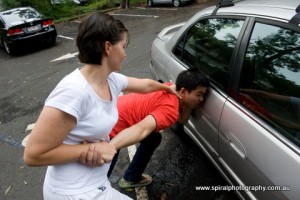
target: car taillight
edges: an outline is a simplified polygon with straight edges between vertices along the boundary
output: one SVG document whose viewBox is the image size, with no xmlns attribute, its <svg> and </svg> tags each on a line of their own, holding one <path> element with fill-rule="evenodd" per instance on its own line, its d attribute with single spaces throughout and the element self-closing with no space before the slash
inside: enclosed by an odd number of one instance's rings
<svg viewBox="0 0 300 200">
<path fill-rule="evenodd" d="M 53 21 L 49 19 L 50 20 L 43 21 L 43 28 L 48 27 L 48 26 L 53 24 Z"/>
<path fill-rule="evenodd" d="M 24 33 L 23 32 L 22 28 L 15 28 L 13 29 L 9 29 L 7 32 L 7 36 L 15 35 L 20 34 Z"/>
</svg>

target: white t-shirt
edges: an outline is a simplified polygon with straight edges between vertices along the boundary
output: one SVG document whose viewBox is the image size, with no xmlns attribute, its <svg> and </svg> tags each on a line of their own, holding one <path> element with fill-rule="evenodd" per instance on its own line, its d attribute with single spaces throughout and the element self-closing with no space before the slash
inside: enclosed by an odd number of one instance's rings
<svg viewBox="0 0 300 200">
<path fill-rule="evenodd" d="M 109 141 L 109 134 L 116 123 L 118 118 L 118 113 L 116 104 L 118 96 L 123 89 L 127 87 L 128 83 L 125 76 L 118 73 L 111 73 L 108 78 L 108 82 L 112 97 L 112 101 L 107 101 L 100 98 L 95 92 L 81 73 L 79 69 L 77 69 L 62 79 L 46 100 L 45 106 L 55 107 L 73 116 L 77 119 L 77 123 L 73 130 L 68 135 L 64 142 L 66 144 L 78 144 L 84 141 L 97 142 L 101 140 Z M 89 167 L 79 163 L 80 162 L 73 162 L 69 163 L 51 166 L 48 166 L 44 184 L 55 194 L 66 195 L 74 195 L 86 192 L 96 187 L 101 186 L 111 187 L 107 175 L 110 164 L 106 164 L 100 167 Z"/>
</svg>

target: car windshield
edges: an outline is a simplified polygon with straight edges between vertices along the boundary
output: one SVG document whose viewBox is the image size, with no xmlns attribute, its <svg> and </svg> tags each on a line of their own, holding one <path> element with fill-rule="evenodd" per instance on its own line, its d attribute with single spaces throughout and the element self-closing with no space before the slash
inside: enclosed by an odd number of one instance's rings
<svg viewBox="0 0 300 200">
<path fill-rule="evenodd" d="M 2 13 L 4 15 L 2 15 L 6 23 L 13 24 L 18 23 L 16 22 L 23 23 L 24 20 L 32 19 L 40 17 L 40 14 L 29 8 L 25 8 L 27 9 L 16 9 L 7 11 Z"/>
</svg>

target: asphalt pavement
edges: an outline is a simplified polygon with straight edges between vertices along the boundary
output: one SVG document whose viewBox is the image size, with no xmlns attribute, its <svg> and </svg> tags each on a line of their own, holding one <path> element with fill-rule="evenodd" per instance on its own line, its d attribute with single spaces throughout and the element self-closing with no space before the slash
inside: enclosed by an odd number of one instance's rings
<svg viewBox="0 0 300 200">
<path fill-rule="evenodd" d="M 68 55 L 75 57 L 76 49 L 73 40 L 76 36 L 79 19 L 56 24 L 59 36 L 55 47 L 14 57 L 6 55 L 4 52 L 0 52 L 0 85 L 0 106 L 1 110 L 0 117 L 0 144 L 1 148 L 0 196 L 0 200 L 42 200 L 42 186 L 46 167 L 33 168 L 24 165 L 22 140 L 30 131 L 30 126 L 36 119 L 48 94 L 62 77 L 76 67 L 82 66 L 77 59 L 73 58 L 51 62 L 55 59 Z M 153 156 L 146 170 L 153 177 L 154 181 L 151 185 L 147 186 L 141 196 L 137 196 L 138 192 L 131 190 L 127 191 L 119 188 L 117 184 L 129 164 L 128 148 L 122 149 L 119 160 L 110 179 L 115 188 L 135 199 L 144 200 L 148 199 L 153 200 L 164 198 L 171 200 L 181 199 L 192 200 L 204 199 L 209 200 L 215 199 L 224 200 L 232 200 L 237 199 L 233 192 L 198 191 L 194 187 L 202 185 L 227 185 L 224 180 L 204 154 L 200 150 L 185 134 L 174 134 L 169 128 L 163 132 L 163 140 Z M 183 21 L 192 16 L 196 11 L 209 5 L 213 5 L 215 1 L 204 1 L 178 8 L 162 6 L 147 9 L 143 6 L 126 10 L 114 10 L 109 13 L 123 21 L 130 32 L 131 38 L 122 72 L 127 75 L 143 78 L 152 78 L 148 67 L 149 63 L 149 54 L 151 43 L 161 29 L 168 25 Z M 138 15 L 148 15 L 145 17 L 135 17 Z"/>
</svg>

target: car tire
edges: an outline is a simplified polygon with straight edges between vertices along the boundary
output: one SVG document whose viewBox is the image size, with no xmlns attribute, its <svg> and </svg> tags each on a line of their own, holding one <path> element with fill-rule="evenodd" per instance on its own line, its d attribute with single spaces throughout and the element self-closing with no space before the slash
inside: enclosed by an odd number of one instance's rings
<svg viewBox="0 0 300 200">
<path fill-rule="evenodd" d="M 175 7 L 179 7 L 181 4 L 180 0 L 173 0 L 173 4 Z"/>
<path fill-rule="evenodd" d="M 2 43 L 6 52 L 11 55 L 13 54 L 13 50 L 11 48 L 4 39 L 3 41 L 2 39 Z"/>
<path fill-rule="evenodd" d="M 50 45 L 48 46 L 54 46 L 56 42 L 56 37 L 53 37 L 49 38 L 48 44 Z"/>
<path fill-rule="evenodd" d="M 147 6 L 149 7 L 153 7 L 153 5 L 154 5 L 152 0 L 147 0 Z"/>
</svg>

